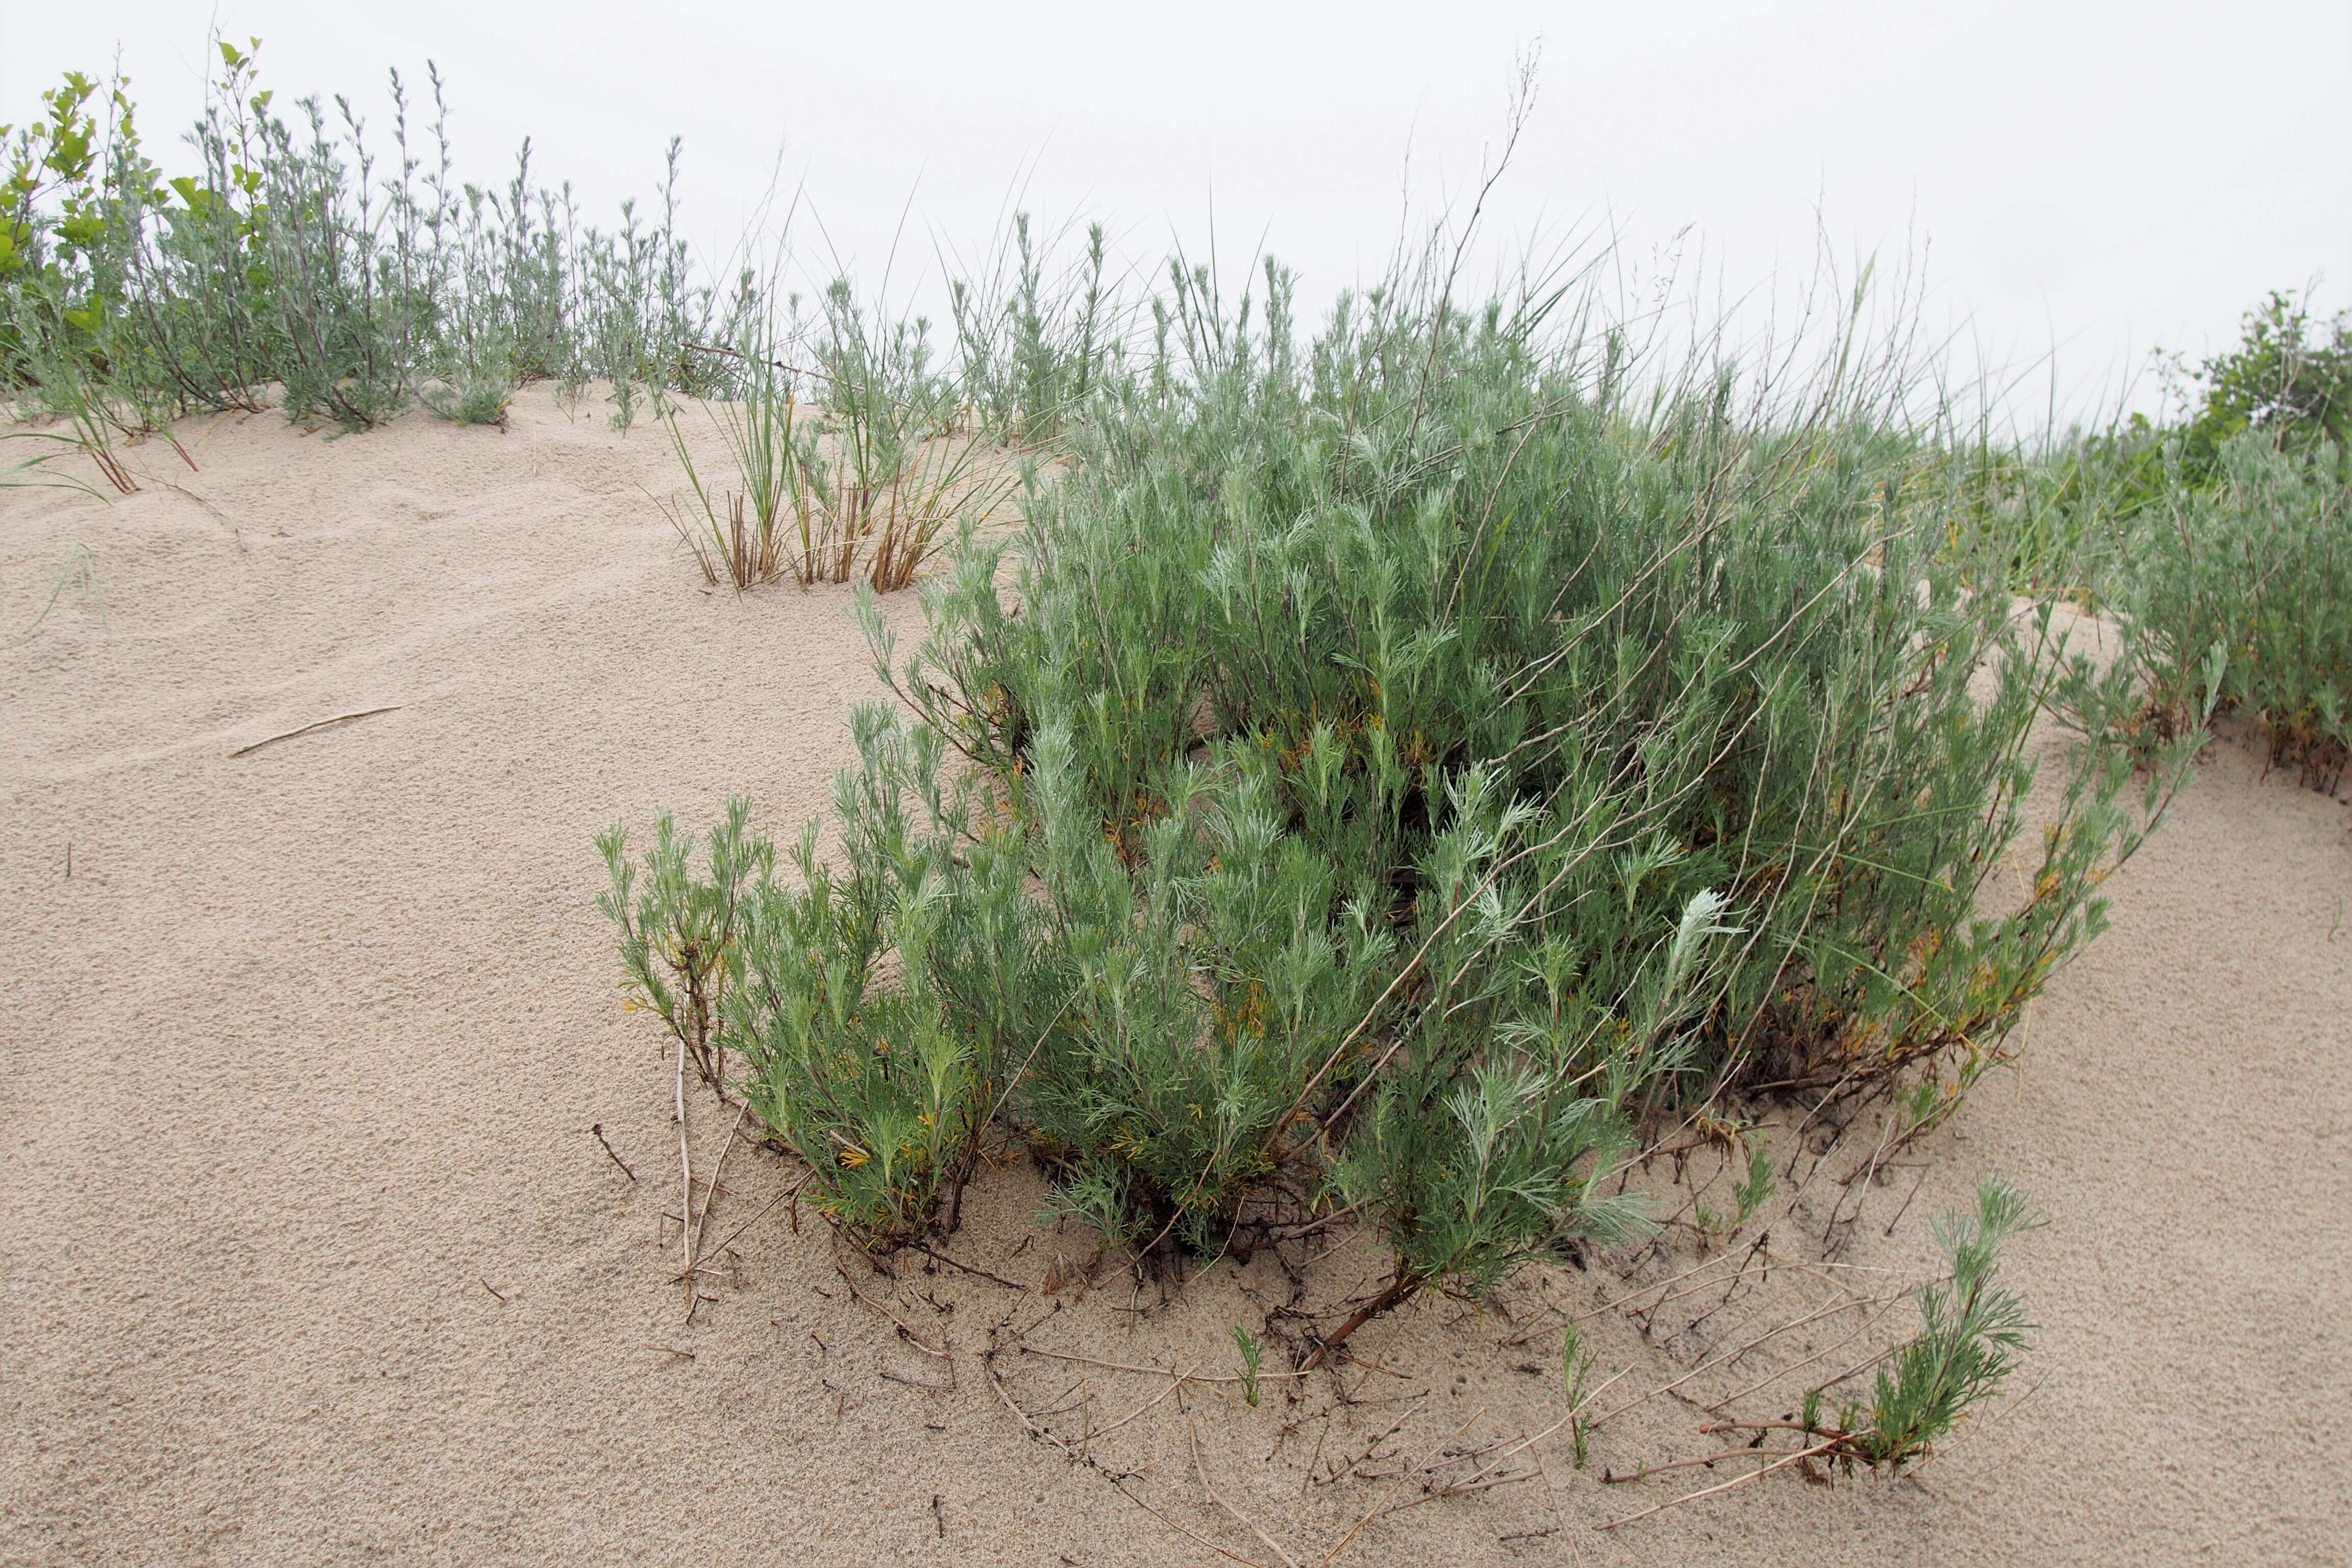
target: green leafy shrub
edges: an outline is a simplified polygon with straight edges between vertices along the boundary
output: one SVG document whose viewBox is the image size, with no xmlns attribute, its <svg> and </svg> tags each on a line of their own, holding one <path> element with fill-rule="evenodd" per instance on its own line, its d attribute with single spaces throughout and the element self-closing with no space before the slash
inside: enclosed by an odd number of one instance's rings
<svg viewBox="0 0 2352 1568">
<path fill-rule="evenodd" d="M 2138 512 L 2126 530 L 2113 597 L 2148 651 L 2148 723 L 2161 732 L 2195 723 L 2212 696 L 2242 709 L 2268 729 L 2273 763 L 2299 766 L 2305 784 L 2332 793 L 2340 783 L 2352 752 L 2352 471 L 2342 447 L 2328 446 L 2300 454 L 2279 450 L 2266 436 L 2250 430 L 2221 444 L 2211 483 L 2192 488 L 2178 473 L 2161 505 Z"/>
<path fill-rule="evenodd" d="M 843 842 L 837 868 L 817 858 L 814 825 L 790 858 L 800 883 L 782 885 L 763 871 L 749 895 L 738 952 L 743 982 L 730 992 L 727 1035 L 745 1059 L 744 1092 L 760 1120 L 811 1163 L 817 1203 L 867 1245 L 892 1246 L 919 1235 L 944 1197 L 955 1203 L 980 1154 L 982 1131 L 999 1106 L 1007 1070 L 1017 1071 L 1051 1017 L 1040 1013 L 1058 988 L 1042 971 L 1053 962 L 1045 931 L 1051 913 L 1028 893 L 1024 863 L 1002 835 L 981 830 L 940 788 L 938 737 L 903 729 L 884 710 L 866 706 L 854 716 L 861 764 L 837 781 Z"/>
<path fill-rule="evenodd" d="M 2189 369 L 2180 354 L 2158 356 L 2168 402 L 2179 411 L 2169 419 L 2137 411 L 2098 428 L 2048 432 L 2039 439 L 1996 441 L 1988 426 L 1942 459 L 1951 474 L 1964 552 L 2006 570 L 2000 580 L 2018 592 L 2060 591 L 2088 603 L 2101 603 L 2130 563 L 2131 529 L 2151 512 L 2170 519 L 2189 493 L 2208 490 L 2225 480 L 2224 449 L 2249 437 L 2297 458 L 2311 458 L 2352 438 L 2352 311 L 2321 319 L 2293 291 L 2276 291 L 2243 317 L 2241 342 Z"/>
<path fill-rule="evenodd" d="M 2306 300 L 2289 291 L 2273 291 L 2261 305 L 2244 314 L 2239 346 L 2204 360 L 2193 376 L 2183 374 L 2174 359 L 2174 379 L 2200 388 L 2181 433 L 2183 463 L 2190 484 L 2202 486 L 2221 471 L 2225 446 L 2250 432 L 2275 447 L 2305 454 L 2323 443 L 2342 446 L 2352 439 L 2352 311 L 2340 311 L 2332 321 L 2313 319 Z"/>
<path fill-rule="evenodd" d="M 1455 311 L 1435 281 L 1406 279 L 1342 305 L 1311 344 L 1293 340 L 1286 276 L 1269 266 L 1262 294 L 1225 311 L 1203 273 L 1173 271 L 1152 361 L 1104 384 L 1071 432 L 1076 471 L 1031 493 L 1017 542 L 964 528 L 950 572 L 925 587 L 928 635 L 907 661 L 866 599 L 878 663 L 913 717 L 860 716 L 861 764 L 838 799 L 847 869 L 828 872 L 803 841 L 801 889 L 761 894 L 735 1039 L 762 1083 L 752 1101 L 816 1166 L 816 1186 L 863 1237 L 898 1240 L 933 1220 L 998 1105 L 1057 1179 L 1057 1203 L 1127 1247 L 1244 1247 L 1302 1205 L 1360 1205 L 1394 1248 L 1392 1280 L 1324 1343 L 1430 1284 L 1480 1292 L 1521 1261 L 1642 1224 L 1603 1184 L 1664 1121 L 1722 1094 L 1860 1094 L 1907 1075 L 1961 1088 L 1995 1061 L 2024 1004 L 2104 921 L 2097 884 L 2146 830 L 2123 803 L 2129 758 L 2101 743 L 2078 748 L 2020 899 L 1995 913 L 1985 883 L 2021 834 L 2034 715 L 2063 702 L 2102 737 L 2136 699 L 2131 660 L 2100 673 L 2067 654 L 2047 608 L 2019 617 L 1951 559 L 1952 497 L 1888 429 L 1883 395 L 1833 376 L 1796 404 L 1741 404 L 1728 368 L 1633 396 L 1620 353 L 1546 337 L 1541 297 Z"/>
</svg>

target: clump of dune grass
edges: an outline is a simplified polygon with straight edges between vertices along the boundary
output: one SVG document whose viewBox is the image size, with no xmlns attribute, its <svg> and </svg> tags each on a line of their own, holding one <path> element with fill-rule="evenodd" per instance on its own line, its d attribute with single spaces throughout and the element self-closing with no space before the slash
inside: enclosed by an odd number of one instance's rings
<svg viewBox="0 0 2352 1568">
<path fill-rule="evenodd" d="M 849 280 L 837 278 L 824 291 L 809 349 L 822 423 L 800 437 L 798 470 L 810 502 L 824 518 L 832 552 L 821 574 L 837 584 L 861 574 L 877 592 L 905 588 L 960 515 L 984 520 L 1015 488 L 1019 479 L 1000 443 L 960 424 L 954 383 L 933 363 L 928 320 L 904 317 L 861 297 Z"/>
<path fill-rule="evenodd" d="M 427 382 L 419 388 L 419 396 L 436 416 L 455 424 L 505 427 L 513 388 L 501 375 L 475 374 L 463 375 L 455 385 L 443 382 Z"/>
<path fill-rule="evenodd" d="M 668 507 L 673 524 L 709 583 L 730 582 L 738 591 L 792 575 L 804 586 L 815 581 L 831 554 L 829 523 L 811 506 L 794 426 L 800 410 L 792 384 L 764 340 L 756 339 L 738 356 L 745 365 L 740 398 L 708 405 L 707 411 L 733 471 L 734 484 L 717 489 L 703 479 L 675 409 L 664 413 L 665 423 L 693 499 L 692 508 Z"/>
<path fill-rule="evenodd" d="M 744 367 L 740 397 L 707 408 L 734 476 L 732 484 L 706 482 L 673 409 L 664 415 L 692 502 L 669 507 L 670 519 L 709 581 L 745 588 L 790 577 L 802 586 L 861 580 L 880 593 L 906 588 L 959 519 L 987 520 L 1022 482 L 1015 454 L 953 421 L 950 405 L 922 374 L 922 358 L 883 344 L 881 353 L 843 352 L 838 341 L 820 341 L 826 370 L 806 372 L 775 356 L 783 344 L 765 339 L 728 353 Z M 833 333 L 872 330 L 847 304 L 845 289 Z M 912 326 L 901 323 L 889 330 L 902 350 Z M 813 380 L 816 392 L 805 402 L 798 392 L 802 379 Z"/>
</svg>

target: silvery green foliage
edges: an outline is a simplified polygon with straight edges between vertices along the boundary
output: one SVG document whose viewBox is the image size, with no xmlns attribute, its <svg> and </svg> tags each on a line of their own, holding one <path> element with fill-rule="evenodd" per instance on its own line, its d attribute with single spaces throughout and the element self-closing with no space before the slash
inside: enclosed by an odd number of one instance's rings
<svg viewBox="0 0 2352 1568">
<path fill-rule="evenodd" d="M 769 844 L 747 835 L 748 800 L 730 800 L 724 819 L 704 837 L 679 832 L 667 812 L 656 820 L 654 844 L 641 860 L 629 854 L 626 829 L 617 825 L 598 837 L 597 847 L 608 870 L 609 888 L 598 896 L 598 907 L 619 930 L 625 989 L 632 1002 L 656 1011 L 706 1081 L 720 1083 L 724 1069 L 723 1009 L 730 989 L 740 980 L 742 965 L 740 934 L 746 890 L 756 881 L 764 883 L 773 858 Z M 698 845 L 708 845 L 703 868 L 694 865 Z"/>
<path fill-rule="evenodd" d="M 2137 676 L 2069 659 L 2050 618 L 1967 590 L 1935 486 L 1906 489 L 1909 446 L 1885 437 L 1886 395 L 1831 375 L 1799 403 L 1741 402 L 1732 370 L 1661 384 L 1637 403 L 1615 338 L 1594 355 L 1545 327 L 1548 298 L 1504 298 L 1465 313 L 1413 276 L 1342 305 L 1311 344 L 1294 341 L 1285 275 L 1228 309 L 1203 271 L 1177 268 L 1157 307 L 1158 356 L 1102 385 L 1074 428 L 1075 471 L 1032 490 L 1017 542 L 966 529 L 951 566 L 924 589 L 928 630 L 910 658 L 865 600 L 878 661 L 909 713 L 859 717 L 861 756 L 837 803 L 844 852 L 754 900 L 737 1044 L 754 1066 L 758 1107 L 818 1165 L 817 1190 L 869 1238 L 910 1237 L 938 1216 L 992 1126 L 1021 1138 L 1056 1175 L 1059 1205 L 1126 1246 L 1250 1247 L 1310 1204 L 1361 1205 L 1395 1248 L 1394 1300 L 1433 1280 L 1483 1290 L 1521 1261 L 1644 1223 L 1611 1180 L 1668 1114 L 1723 1094 L 1799 1088 L 1814 1098 L 1924 1074 L 1958 1088 L 1997 1059 L 2020 1009 L 2104 919 L 2095 885 L 2140 832 L 2120 798 L 2129 762 L 2100 745 L 2077 751 L 2055 820 L 2026 859 L 2031 894 L 1997 915 L 1980 894 L 2021 831 L 2034 714 L 2061 700 L 2101 734 Z"/>
<path fill-rule="evenodd" d="M 2273 763 L 2296 765 L 2310 786 L 2334 792 L 2352 758 L 2352 464 L 2342 448 L 2323 443 L 2299 453 L 2282 450 L 2262 433 L 2246 433 L 2222 441 L 2203 488 L 2175 482 L 2128 522 L 2114 570 L 2115 595 L 2143 648 L 2148 679 L 2148 720 L 2158 735 L 2193 728 L 2217 701 L 2240 708 L 2269 730 Z"/>
</svg>

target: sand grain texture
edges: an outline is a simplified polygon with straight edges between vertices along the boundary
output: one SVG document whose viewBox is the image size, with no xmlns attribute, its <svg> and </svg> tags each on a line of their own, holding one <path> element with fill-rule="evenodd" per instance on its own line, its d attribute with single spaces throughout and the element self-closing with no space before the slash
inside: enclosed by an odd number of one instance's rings
<svg viewBox="0 0 2352 1568">
<path fill-rule="evenodd" d="M 156 482 L 111 504 L 52 491 L 0 491 L 0 1563 L 1205 1563 L 1218 1560 L 1093 1475 L 1025 1438 L 985 1383 L 977 1353 L 1008 1310 L 1080 1354 L 1232 1371 L 1226 1327 L 1275 1298 L 1269 1267 L 1222 1268 L 1152 1313 L 1117 1279 L 1061 1306 L 948 1270 L 897 1286 L 958 1351 L 955 1393 L 909 1387 L 939 1373 L 845 1293 L 817 1227 L 764 1220 L 740 1243 L 744 1279 L 682 1325 L 661 1213 L 676 1205 L 675 1149 L 658 1031 L 619 1007 L 590 836 L 670 805 L 698 825 L 737 790 L 781 834 L 825 805 L 849 703 L 876 694 L 844 590 L 707 593 L 646 494 L 677 483 L 657 427 L 623 437 L 532 392 L 506 435 L 418 419 L 332 442 L 267 416 L 187 423 L 197 475 L 150 447 L 132 458 Z M 1848 1259 L 1915 1275 L 1929 1256 L 1918 1223 L 1997 1165 L 2051 1214 L 2011 1266 L 2040 1329 L 2014 1409 L 1968 1429 L 1914 1481 L 1807 1488 L 1785 1474 L 1616 1535 L 1590 1527 L 1673 1494 L 1663 1480 L 1601 1488 L 1598 1468 L 1703 1452 L 1695 1414 L 1664 1399 L 1603 1428 L 1586 1474 L 1545 1443 L 1545 1479 L 1376 1521 L 1339 1562 L 2246 1563 L 2329 1560 L 2352 1523 L 2352 815 L 2224 744 L 2201 770 L 2166 831 L 2114 884 L 2115 928 L 2040 1004 L 2022 1059 L 1866 1201 Z M 1131 1433 L 1151 1468 L 1138 1495 L 1238 1554 L 1268 1554 L 1198 1494 L 1186 1419 L 1220 1492 L 1312 1562 L 1386 1489 L 1307 1485 L 1306 1447 L 1384 1426 L 1402 1404 L 1320 1416 L 1197 1388 Z M 1531 1430 L 1558 1413 L 1557 1339 L 1506 1347 L 1509 1321 L 1433 1300 L 1364 1331 L 1359 1346 L 1429 1397 L 1408 1435 Z M 957 1252 L 1032 1281 L 1070 1237 L 1035 1232 L 1036 1178 L 1014 1169 L 978 1194 Z M 1629 1390 L 1687 1366 L 1696 1338 L 1650 1342 L 1603 1313 L 1592 1339 Z M 738 1152 L 711 1225 L 724 1234 L 791 1179 L 782 1162 Z M 76 542 L 94 552 L 106 620 L 70 593 L 26 637 Z M 1599 1268 L 1515 1286 L 1504 1310 L 1617 1290 Z M 1039 1409 L 1085 1371 L 1004 1356 L 1007 1386 Z M 1148 1397 L 1149 1379 L 1086 1384 L 1099 1421 Z M 332 715 L 400 705 L 232 759 L 236 747 Z M 726 1130 L 707 1099 L 694 1110 L 701 1161 Z M 625 1179 L 586 1130 L 595 1122 L 642 1179 Z"/>
</svg>

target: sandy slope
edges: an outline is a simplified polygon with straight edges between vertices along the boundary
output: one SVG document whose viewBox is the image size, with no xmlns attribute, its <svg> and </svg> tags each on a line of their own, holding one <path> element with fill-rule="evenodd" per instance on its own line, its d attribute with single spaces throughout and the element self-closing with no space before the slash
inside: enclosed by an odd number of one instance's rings
<svg viewBox="0 0 2352 1568">
<path fill-rule="evenodd" d="M 1608 1268 L 1528 1277 L 1486 1315 L 1433 1301 L 1364 1331 L 1364 1366 L 1240 1404 L 1226 1388 L 1189 1388 L 1097 1445 L 1137 1501 L 1021 1433 L 978 1354 L 1009 1316 L 1037 1348 L 1229 1373 L 1228 1325 L 1283 1294 L 1273 1263 L 1221 1267 L 1171 1302 L 1118 1275 L 1052 1299 L 949 1270 L 861 1286 L 954 1351 L 953 1377 L 848 1296 L 819 1232 L 772 1212 L 737 1242 L 742 1275 L 684 1326 L 661 1215 L 677 1205 L 667 1079 L 650 1024 L 618 1011 L 590 835 L 670 805 L 699 821 L 736 789 L 783 830 L 820 808 L 870 673 L 840 592 L 706 595 L 641 489 L 674 483 L 658 430 L 616 435 L 534 393 L 507 435 L 418 420 L 332 443 L 267 416 L 185 426 L 201 474 L 146 447 L 147 491 L 109 505 L 51 492 L 0 491 L 0 1562 L 1211 1563 L 1184 1530 L 1264 1563 L 1273 1552 L 1203 1500 L 1190 1446 L 1221 1494 L 1303 1563 L 1326 1553 L 1394 1483 L 1308 1480 L 1405 1415 L 1385 1455 L 1535 1432 L 1559 1416 L 1557 1322 L 1633 1289 Z M 1380 1519 L 1353 1536 L 1339 1562 L 2174 1563 L 2324 1561 L 2341 1551 L 2352 1504 L 2352 816 L 2230 747 L 2219 749 L 2158 841 L 2115 882 L 2116 928 L 2043 1001 L 2022 1062 L 1864 1202 L 1835 1271 L 1787 1267 L 1664 1307 L 1647 1342 L 1622 1310 L 1589 1321 L 1616 1404 L 1845 1289 L 1892 1290 L 1926 1266 L 1920 1222 L 1997 1164 L 2051 1213 L 2012 1261 L 2042 1330 L 2014 1410 L 1969 1429 L 1914 1481 L 1808 1488 L 1786 1473 L 1614 1535 L 1590 1527 L 1674 1494 L 1666 1479 L 1603 1488 L 1600 1468 L 1707 1452 L 1697 1412 L 1666 1394 L 1602 1426 L 1586 1473 L 1547 1439 L 1538 1479 Z M 1012 1352 L 997 1358 L 1006 1392 L 1067 1435 L 1142 1405 L 1168 1382 Z M 980 1195 L 956 1251 L 1033 1287 L 1077 1238 L 1034 1231 L 1035 1178 L 1007 1170 Z M 1770 1210 L 1775 1257 L 1813 1258 L 1850 1150 Z M 731 1230 L 790 1179 L 786 1166 L 738 1149 L 712 1226 Z M 1807 1329 L 1685 1386 L 1711 1400 L 1836 1342 Z M 70 594 L 21 641 L 76 542 L 95 552 L 106 619 Z M 390 703 L 401 710 L 230 758 L 231 749 L 313 720 Z M 1376 1260 L 1346 1251 L 1311 1271 L 1318 1300 L 1343 1296 Z M 1731 1278 L 1685 1246 L 1631 1279 Z M 694 1120 L 705 1169 L 726 1129 L 708 1100 Z M 595 1122 L 642 1180 L 625 1179 L 586 1131 Z"/>
</svg>

